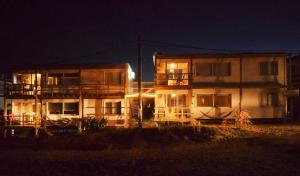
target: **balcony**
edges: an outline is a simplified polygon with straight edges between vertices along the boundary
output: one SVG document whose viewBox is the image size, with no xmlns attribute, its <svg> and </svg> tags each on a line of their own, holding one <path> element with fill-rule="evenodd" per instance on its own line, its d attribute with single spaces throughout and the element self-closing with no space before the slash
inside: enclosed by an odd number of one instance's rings
<svg viewBox="0 0 300 176">
<path fill-rule="evenodd" d="M 157 86 L 177 86 L 190 85 L 189 80 L 191 80 L 192 73 L 164 73 L 162 74 L 158 74 L 157 73 L 155 82 Z"/>
<path fill-rule="evenodd" d="M 83 97 L 92 98 L 97 98 L 113 96 L 124 96 L 125 92 L 125 88 L 124 85 L 119 85 L 97 84 L 86 84 L 62 86 L 49 86 L 45 87 L 37 86 L 37 91 L 34 84 L 14 84 L 7 86 L 6 93 L 7 96 L 13 98 L 28 98 L 32 97 L 32 99 L 35 95 L 35 90 L 37 95 L 40 97 L 53 98 L 64 98 L 62 97 L 69 98 L 67 97 L 74 98 L 78 98 L 81 94 Z"/>
</svg>

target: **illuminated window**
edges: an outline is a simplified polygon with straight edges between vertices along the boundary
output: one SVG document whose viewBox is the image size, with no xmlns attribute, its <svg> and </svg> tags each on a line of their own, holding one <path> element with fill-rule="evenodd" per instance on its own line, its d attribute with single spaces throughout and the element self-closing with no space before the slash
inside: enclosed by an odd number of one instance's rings
<svg viewBox="0 0 300 176">
<path fill-rule="evenodd" d="M 212 93 L 211 95 L 198 94 L 197 97 L 197 106 L 202 107 L 212 107 L 213 105 L 213 97 Z"/>
<path fill-rule="evenodd" d="M 171 94 L 167 95 L 167 106 L 170 107 L 186 107 L 187 103 L 187 95 L 185 94 Z"/>
<path fill-rule="evenodd" d="M 121 102 L 106 102 L 105 105 L 105 114 L 112 114 L 110 115 L 115 114 L 119 114 L 120 116 L 121 112 Z"/>
<path fill-rule="evenodd" d="M 68 114 L 79 115 L 79 104 L 78 102 L 64 103 L 53 103 L 49 102 L 48 104 L 48 108 L 49 114 Z"/>
<path fill-rule="evenodd" d="M 48 103 L 48 106 L 49 114 L 63 114 L 63 103 Z"/>
<path fill-rule="evenodd" d="M 63 74 L 61 73 L 50 73 L 49 72 L 47 81 L 48 85 L 63 85 Z"/>
<path fill-rule="evenodd" d="M 73 102 L 71 103 L 64 103 L 64 114 L 74 114 L 79 115 L 79 103 L 77 102 Z"/>
</svg>

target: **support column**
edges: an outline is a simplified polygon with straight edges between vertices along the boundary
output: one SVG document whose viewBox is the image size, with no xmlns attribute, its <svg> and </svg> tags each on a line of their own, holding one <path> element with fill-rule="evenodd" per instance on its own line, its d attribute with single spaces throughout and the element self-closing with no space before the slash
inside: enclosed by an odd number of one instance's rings
<svg viewBox="0 0 300 176">
<path fill-rule="evenodd" d="M 239 113 L 243 112 L 242 111 L 242 101 L 243 91 L 242 86 L 243 88 L 242 83 L 243 72 L 242 67 L 242 58 L 240 55 L 240 75 L 239 90 Z"/>
<path fill-rule="evenodd" d="M 34 116 L 35 122 L 34 121 L 35 127 L 35 136 L 37 137 L 39 135 L 38 130 L 39 132 L 40 122 L 41 124 L 38 114 L 38 94 L 37 96 L 38 92 L 38 85 L 37 74 L 37 70 L 35 70 L 35 83 L 34 81 L 35 87 L 34 93 L 35 97 L 35 110 L 34 114 L 35 112 Z"/>
</svg>

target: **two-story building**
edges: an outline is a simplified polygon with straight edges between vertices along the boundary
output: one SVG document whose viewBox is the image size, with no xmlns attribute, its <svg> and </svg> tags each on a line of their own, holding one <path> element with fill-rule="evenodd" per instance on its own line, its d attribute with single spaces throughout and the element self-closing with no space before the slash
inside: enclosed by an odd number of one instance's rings
<svg viewBox="0 0 300 176">
<path fill-rule="evenodd" d="M 67 122 L 85 118 L 106 118 L 108 126 L 121 126 L 128 127 L 130 123 L 130 105 L 125 96 L 132 93 L 128 86 L 134 77 L 134 73 L 129 64 L 113 64 L 115 65 L 71 66 L 57 66 L 29 67 L 17 68 L 12 71 L 12 84 L 7 85 L 5 92 L 5 98 L 11 100 L 12 110 L 11 114 L 8 114 L 9 120 L 14 125 L 30 126 L 37 125 L 50 125 L 56 121 L 66 119 Z"/>
<path fill-rule="evenodd" d="M 287 81 L 286 60 L 286 54 L 282 53 L 242 53 L 238 54 L 210 54 L 188 55 L 178 55 L 154 54 L 155 74 L 155 88 L 156 92 L 155 103 L 155 108 L 156 120 L 170 120 L 194 118 L 195 119 L 215 119 L 234 118 L 238 112 L 245 111 L 249 113 L 252 118 L 281 118 L 286 117 L 287 102 L 286 97 L 286 85 Z"/>
</svg>

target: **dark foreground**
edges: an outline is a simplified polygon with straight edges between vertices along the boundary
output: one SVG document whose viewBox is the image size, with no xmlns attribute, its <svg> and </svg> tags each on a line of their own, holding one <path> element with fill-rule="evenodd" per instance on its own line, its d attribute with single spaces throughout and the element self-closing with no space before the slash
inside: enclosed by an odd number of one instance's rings
<svg viewBox="0 0 300 176">
<path fill-rule="evenodd" d="M 43 175 L 48 176 L 68 175 L 72 176 L 79 175 L 156 175 L 252 175 L 300 175 L 300 141 L 299 132 L 300 127 L 294 126 L 292 127 L 282 128 L 264 132 L 258 132 L 231 131 L 229 136 L 207 130 L 202 131 L 202 134 L 193 135 L 191 130 L 167 130 L 159 131 L 155 129 L 150 130 L 118 131 L 101 132 L 84 136 L 70 137 L 66 136 L 35 139 L 11 139 L 1 140 L 0 149 L 0 175 L 25 175 L 38 176 Z"/>
</svg>

